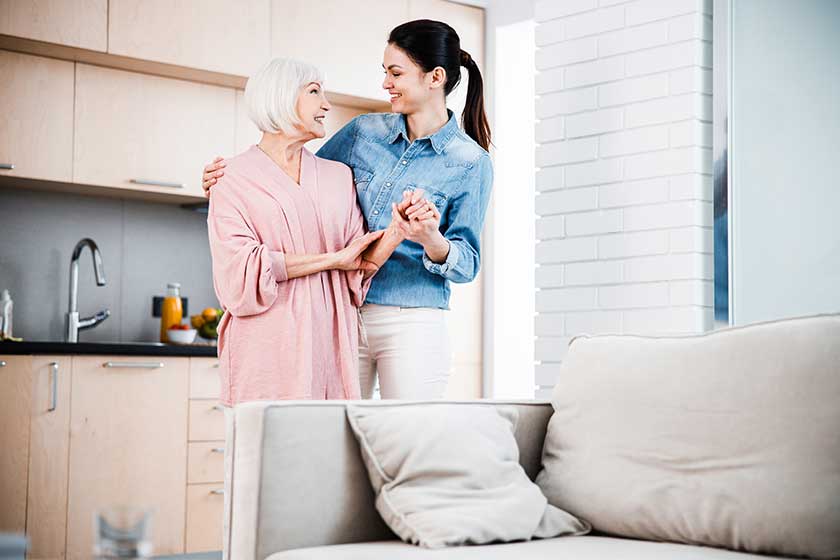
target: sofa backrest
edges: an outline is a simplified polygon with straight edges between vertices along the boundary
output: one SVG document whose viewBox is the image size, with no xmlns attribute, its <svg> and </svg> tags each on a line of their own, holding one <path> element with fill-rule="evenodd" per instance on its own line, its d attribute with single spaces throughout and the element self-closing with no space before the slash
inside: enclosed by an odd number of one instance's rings
<svg viewBox="0 0 840 560">
<path fill-rule="evenodd" d="M 357 442 L 347 421 L 344 401 L 284 401 L 251 403 L 238 406 L 231 418 L 229 450 L 232 459 L 231 480 L 227 485 L 230 492 L 226 514 L 229 529 L 226 540 L 232 560 L 262 560 L 274 553 L 288 549 L 346 543 L 388 540 L 396 538 L 382 521 L 374 506 L 374 497 Z M 514 434 L 520 449 L 520 462 L 532 481 L 540 469 L 542 446 L 552 409 L 549 403 L 529 401 L 469 401 L 457 404 L 465 406 L 500 406 L 516 408 L 519 418 Z M 405 401 L 368 401 L 364 406 L 407 406 Z"/>
</svg>

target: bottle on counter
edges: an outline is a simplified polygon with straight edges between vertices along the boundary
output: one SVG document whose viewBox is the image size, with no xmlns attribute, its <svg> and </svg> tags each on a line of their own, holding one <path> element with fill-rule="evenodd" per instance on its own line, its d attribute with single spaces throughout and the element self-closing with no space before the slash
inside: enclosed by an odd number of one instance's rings
<svg viewBox="0 0 840 560">
<path fill-rule="evenodd" d="M 13 301 L 8 290 L 4 289 L 0 295 L 0 341 L 12 338 Z"/>
<path fill-rule="evenodd" d="M 181 323 L 183 315 L 182 301 L 180 295 L 180 283 L 167 283 L 167 293 L 161 305 L 161 320 L 160 341 L 164 343 L 168 342 L 167 330 Z"/>
<path fill-rule="evenodd" d="M 8 290 L 4 289 L 0 295 L 0 341 L 12 337 L 13 302 Z"/>
</svg>

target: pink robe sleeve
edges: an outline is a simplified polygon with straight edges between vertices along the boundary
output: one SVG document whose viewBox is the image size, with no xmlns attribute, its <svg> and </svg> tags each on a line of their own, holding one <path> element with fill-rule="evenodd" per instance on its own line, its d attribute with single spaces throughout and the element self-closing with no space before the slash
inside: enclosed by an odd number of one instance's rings
<svg viewBox="0 0 840 560">
<path fill-rule="evenodd" d="M 288 280 L 283 252 L 272 250 L 260 242 L 256 232 L 247 217 L 247 207 L 230 192 L 236 185 L 220 183 L 213 190 L 208 216 L 208 231 L 212 260 L 215 291 L 222 306 L 234 316 L 247 316 L 263 313 L 273 305 L 279 295 L 277 283 Z"/>
<path fill-rule="evenodd" d="M 346 271 L 353 306 L 360 307 L 364 304 L 365 299 L 373 278 L 372 276 L 365 280 L 363 271 Z M 355 188 L 350 188 L 354 198 L 351 203 L 351 213 L 348 230 L 348 236 L 346 240 L 345 246 L 355 239 L 359 238 L 366 234 L 367 230 L 364 218 L 356 200 Z"/>
</svg>

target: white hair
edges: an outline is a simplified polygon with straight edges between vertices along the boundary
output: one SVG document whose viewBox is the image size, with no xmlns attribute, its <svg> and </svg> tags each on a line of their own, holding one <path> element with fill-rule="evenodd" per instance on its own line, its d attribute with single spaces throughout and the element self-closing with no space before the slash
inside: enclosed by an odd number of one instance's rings
<svg viewBox="0 0 840 560">
<path fill-rule="evenodd" d="M 285 58 L 274 58 L 248 79 L 244 94 L 244 100 L 249 118 L 262 132 L 291 134 L 296 125 L 303 124 L 296 109 L 297 98 L 301 89 L 312 82 L 323 83 L 323 74 L 316 66 L 296 60 Z"/>
</svg>

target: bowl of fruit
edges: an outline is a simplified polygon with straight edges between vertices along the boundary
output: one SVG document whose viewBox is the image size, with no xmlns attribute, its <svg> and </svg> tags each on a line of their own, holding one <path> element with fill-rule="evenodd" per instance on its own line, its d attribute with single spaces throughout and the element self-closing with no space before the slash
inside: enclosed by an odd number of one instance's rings
<svg viewBox="0 0 840 560">
<path fill-rule="evenodd" d="M 167 337 L 169 342 L 175 344 L 191 344 L 195 339 L 197 333 L 197 329 L 192 329 L 189 325 L 183 324 L 179 324 L 173 326 L 167 330 Z"/>
<path fill-rule="evenodd" d="M 222 309 L 208 307 L 203 310 L 201 314 L 191 316 L 190 318 L 192 327 L 197 330 L 199 336 L 202 338 L 215 341 L 218 337 L 217 327 L 224 313 Z"/>
</svg>

